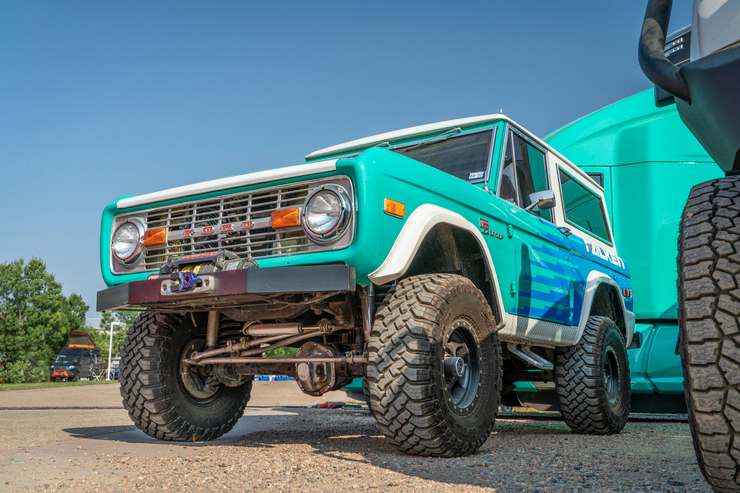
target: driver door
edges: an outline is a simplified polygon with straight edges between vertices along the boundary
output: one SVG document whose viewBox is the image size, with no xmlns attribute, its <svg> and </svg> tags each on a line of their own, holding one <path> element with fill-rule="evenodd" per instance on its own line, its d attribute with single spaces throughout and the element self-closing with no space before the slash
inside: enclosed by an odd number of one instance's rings
<svg viewBox="0 0 740 493">
<path fill-rule="evenodd" d="M 506 136 L 506 149 L 504 153 L 498 190 L 499 196 L 511 203 L 511 232 L 515 245 L 516 280 L 512 284 L 510 293 L 514 300 L 515 315 L 527 319 L 542 320 L 568 326 L 573 325 L 573 280 L 578 278 L 578 272 L 572 263 L 570 253 L 572 249 L 571 240 L 559 230 L 553 222 L 553 209 L 538 210 L 532 203 L 532 194 L 553 189 L 550 178 L 553 164 L 548 161 L 548 153 L 522 132 L 509 127 Z M 532 323 L 518 324 L 517 332 L 532 328 Z"/>
</svg>

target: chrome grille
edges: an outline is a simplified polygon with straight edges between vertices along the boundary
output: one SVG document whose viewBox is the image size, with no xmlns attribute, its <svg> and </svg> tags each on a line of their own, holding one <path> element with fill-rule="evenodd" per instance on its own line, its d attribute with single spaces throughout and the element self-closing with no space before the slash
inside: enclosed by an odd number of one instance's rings
<svg viewBox="0 0 740 493">
<path fill-rule="evenodd" d="M 144 259 L 145 269 L 157 269 L 171 256 L 179 256 L 225 250 L 232 252 L 243 258 L 256 258 L 305 252 L 313 246 L 301 227 L 273 231 L 270 222 L 271 213 L 279 208 L 302 206 L 309 192 L 310 183 L 302 183 L 282 187 L 241 193 L 150 210 L 146 214 L 146 228 L 168 227 L 168 238 L 166 246 L 146 248 Z M 183 232 L 201 230 L 209 226 L 213 226 L 213 234 L 202 234 L 191 237 L 183 237 Z M 229 231 L 222 231 L 222 225 L 246 224 L 252 224 L 248 228 Z"/>
</svg>

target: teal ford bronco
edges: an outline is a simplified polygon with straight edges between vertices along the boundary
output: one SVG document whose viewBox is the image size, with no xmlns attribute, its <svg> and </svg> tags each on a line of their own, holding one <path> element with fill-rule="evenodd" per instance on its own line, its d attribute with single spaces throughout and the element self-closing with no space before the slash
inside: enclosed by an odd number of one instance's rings
<svg viewBox="0 0 740 493">
<path fill-rule="evenodd" d="M 455 456 L 474 453 L 490 435 L 501 399 L 512 393 L 516 381 L 537 379 L 553 383 L 565 422 L 577 433 L 618 433 L 625 424 L 630 405 L 630 380 L 626 348 L 631 342 L 635 323 L 629 273 L 616 249 L 602 187 L 541 140 L 504 115 L 486 115 L 419 126 L 360 139 L 313 152 L 303 164 L 117 199 L 106 207 L 102 216 L 101 267 L 108 288 L 98 293 L 98 310 L 144 310 L 128 336 L 122 356 L 121 391 L 125 407 L 140 430 L 163 440 L 208 440 L 228 432 L 243 413 L 256 373 L 293 375 L 302 391 L 315 396 L 341 387 L 356 377 L 364 377 L 369 408 L 381 432 L 403 451 L 416 455 Z"/>
</svg>

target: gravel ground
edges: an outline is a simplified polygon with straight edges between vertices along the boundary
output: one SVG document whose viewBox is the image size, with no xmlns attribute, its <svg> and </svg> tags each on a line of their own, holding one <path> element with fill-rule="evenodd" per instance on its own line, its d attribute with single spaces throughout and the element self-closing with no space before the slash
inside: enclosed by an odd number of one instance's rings
<svg viewBox="0 0 740 493">
<path fill-rule="evenodd" d="M 303 407 L 320 401 L 345 399 L 344 394 L 334 393 L 321 399 L 310 398 L 298 392 L 293 383 L 256 383 L 253 402 L 234 430 L 218 441 L 183 445 L 153 441 L 132 426 L 117 397 L 117 385 L 0 392 L 0 491 L 34 490 L 97 491 L 209 491 L 254 490 L 311 491 L 360 490 L 473 491 L 488 489 L 503 491 L 708 491 L 694 459 L 688 425 L 674 422 L 631 422 L 620 436 L 594 437 L 573 435 L 561 421 L 537 419 L 498 419 L 495 431 L 478 454 L 462 459 L 424 459 L 399 454 L 379 435 L 366 409 L 321 410 Z"/>
</svg>

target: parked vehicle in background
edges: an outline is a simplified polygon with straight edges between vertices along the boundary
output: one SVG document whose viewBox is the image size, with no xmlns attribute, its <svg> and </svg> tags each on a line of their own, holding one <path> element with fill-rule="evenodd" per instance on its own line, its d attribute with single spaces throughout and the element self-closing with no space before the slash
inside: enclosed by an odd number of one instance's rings
<svg viewBox="0 0 740 493">
<path fill-rule="evenodd" d="M 114 357 L 111 361 L 111 368 L 110 379 L 113 380 L 118 380 L 120 376 L 120 362 L 121 358 L 119 357 Z"/>
<path fill-rule="evenodd" d="M 83 331 L 71 331 L 67 344 L 59 351 L 52 364 L 50 378 L 53 381 L 73 381 L 83 379 L 94 379 L 98 378 L 100 370 L 100 353 L 99 351 L 87 333 Z"/>
</svg>

